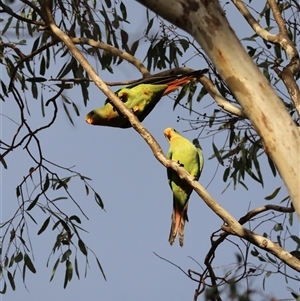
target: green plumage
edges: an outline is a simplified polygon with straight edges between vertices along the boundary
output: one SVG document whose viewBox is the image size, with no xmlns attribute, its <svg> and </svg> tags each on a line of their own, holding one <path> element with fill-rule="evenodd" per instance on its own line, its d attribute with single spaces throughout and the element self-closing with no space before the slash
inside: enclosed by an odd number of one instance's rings
<svg viewBox="0 0 300 301">
<path fill-rule="evenodd" d="M 168 128 L 163 132 L 169 142 L 170 146 L 167 156 L 185 168 L 185 170 L 193 176 L 197 180 L 199 179 L 204 163 L 202 151 L 197 139 L 194 139 L 193 143 L 192 143 L 181 135 L 173 128 Z M 167 169 L 167 173 L 169 184 L 173 193 L 173 206 L 172 221 L 169 239 L 170 244 L 173 244 L 178 232 L 180 246 L 183 246 L 184 240 L 184 231 L 185 221 L 188 220 L 187 213 L 188 205 L 188 201 L 193 189 L 192 187 L 179 177 L 177 173 L 171 169 Z"/>
<path fill-rule="evenodd" d="M 143 121 L 146 117 L 154 108 L 161 98 L 161 97 L 170 93 L 187 84 L 201 76 L 203 72 L 208 71 L 205 69 L 192 72 L 180 76 L 174 75 L 159 77 L 153 77 L 147 78 L 125 88 L 119 89 L 115 93 L 133 113 L 137 116 L 140 121 Z M 117 111 L 117 110 L 107 99 L 104 104 L 104 106 L 93 110 L 87 114 L 85 119 L 87 123 L 94 125 L 106 126 L 122 128 L 129 128 L 131 125 L 127 118 Z"/>
<path fill-rule="evenodd" d="M 115 93 L 124 103 L 127 107 L 133 111 L 140 121 L 143 121 L 145 117 L 149 114 L 161 98 L 168 85 L 161 85 L 141 84 L 132 88 L 123 88 L 115 92 Z M 131 125 L 126 117 L 119 113 L 107 99 L 104 106 L 100 108 L 94 110 L 87 114 L 86 121 L 91 124 L 96 125 L 108 126 L 112 127 L 127 128 L 131 127 Z"/>
</svg>

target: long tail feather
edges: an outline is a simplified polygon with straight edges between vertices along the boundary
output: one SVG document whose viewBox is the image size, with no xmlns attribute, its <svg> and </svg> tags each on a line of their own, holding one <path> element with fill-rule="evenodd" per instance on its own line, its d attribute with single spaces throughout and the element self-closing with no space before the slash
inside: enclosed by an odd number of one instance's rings
<svg viewBox="0 0 300 301">
<path fill-rule="evenodd" d="M 168 85 L 168 86 L 164 92 L 163 95 L 166 95 L 174 91 L 196 79 L 205 72 L 201 71 L 203 70 L 200 70 L 180 76 L 171 81 L 165 83 Z"/>
<path fill-rule="evenodd" d="M 175 211 L 174 209 L 171 217 L 172 222 L 171 220 L 171 227 L 169 237 L 169 241 L 170 245 L 174 245 L 173 244 L 175 240 L 177 235 L 177 231 L 175 231 L 176 226 L 176 222 Z"/>
<path fill-rule="evenodd" d="M 179 237 L 179 243 L 181 247 L 183 246 L 184 242 L 184 234 L 185 222 L 188 221 L 187 211 L 188 205 L 188 201 L 185 207 L 181 213 L 181 217 L 178 231 Z"/>
<path fill-rule="evenodd" d="M 140 80 L 131 85 L 128 85 L 127 88 L 132 88 L 140 84 L 153 84 L 162 85 L 164 84 L 171 85 L 176 82 L 178 82 L 177 87 L 178 88 L 183 85 L 187 83 L 193 79 L 197 79 L 199 77 L 203 74 L 208 72 L 208 69 L 202 69 L 204 70 L 199 70 L 184 74 L 180 75 L 176 75 L 172 74 L 168 76 L 153 76 L 146 78 Z M 169 92 L 163 94 L 165 95 L 171 92 L 171 89 Z M 180 83 L 179 81 L 181 81 L 181 85 Z M 186 79 L 189 78 L 189 80 Z"/>
<path fill-rule="evenodd" d="M 181 247 L 183 246 L 184 242 L 184 232 L 185 220 L 183 219 L 181 219 L 181 221 L 178 233 L 179 235 L 179 243 Z"/>
<path fill-rule="evenodd" d="M 169 240 L 170 245 L 173 245 L 174 242 L 178 233 L 179 237 L 179 243 L 181 247 L 183 246 L 184 242 L 184 232 L 185 222 L 188 221 L 187 213 L 188 203 L 186 205 L 181 212 L 177 210 L 175 206 L 173 208 L 173 212 L 171 218 L 171 227 L 170 231 Z"/>
</svg>

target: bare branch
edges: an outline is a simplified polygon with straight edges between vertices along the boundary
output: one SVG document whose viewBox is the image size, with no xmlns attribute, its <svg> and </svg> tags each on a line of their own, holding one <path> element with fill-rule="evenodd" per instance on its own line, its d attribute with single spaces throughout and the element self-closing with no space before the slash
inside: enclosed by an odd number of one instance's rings
<svg viewBox="0 0 300 301">
<path fill-rule="evenodd" d="M 282 79 L 293 101 L 299 117 L 300 117 L 300 90 L 298 86 L 294 77 L 300 70 L 300 61 L 299 54 L 297 49 L 288 36 L 288 32 L 283 19 L 277 3 L 275 0 L 268 0 L 268 3 L 273 13 L 274 18 L 279 28 L 280 32 L 278 35 L 279 44 L 285 49 L 290 59 L 290 63 L 281 71 L 277 68 L 274 69 L 278 76 Z"/>
<path fill-rule="evenodd" d="M 288 32 L 286 28 L 285 23 L 282 17 L 276 1 L 274 0 L 268 0 L 268 3 L 273 13 L 274 18 L 279 28 L 279 33 L 275 35 L 270 33 L 266 30 L 261 27 L 260 25 L 254 18 L 241 0 L 232 0 L 232 1 L 242 14 L 252 28 L 260 37 L 269 42 L 275 44 L 279 44 L 286 52 L 290 60 L 290 63 L 280 71 L 277 66 L 274 70 L 277 74 L 283 81 L 291 97 L 299 116 L 300 116 L 300 91 L 298 86 L 294 77 L 300 69 L 300 63 L 299 54 L 295 46 L 288 36 Z"/>
<path fill-rule="evenodd" d="M 169 263 L 177 268 L 188 277 L 195 281 L 198 281 L 194 279 L 189 275 L 191 274 L 186 273 L 181 267 L 175 264 L 169 260 L 165 259 L 167 258 L 162 257 L 156 253 L 154 252 L 153 252 L 155 256 L 156 256 L 162 260 L 163 260 Z"/>
<path fill-rule="evenodd" d="M 148 69 L 144 66 L 142 62 L 127 52 L 116 48 L 111 45 L 102 42 L 98 42 L 92 39 L 86 38 L 71 38 L 72 42 L 75 44 L 86 44 L 96 48 L 102 49 L 108 51 L 114 55 L 124 59 L 126 60 L 133 65 L 142 73 L 143 77 L 146 77 L 150 75 Z"/>
<path fill-rule="evenodd" d="M 268 0 L 268 6 L 269 4 L 271 10 L 272 10 L 275 21 L 277 24 L 279 28 L 280 33 L 286 36 L 288 36 L 288 32 L 285 26 L 285 23 L 281 15 L 277 2 L 273 0 Z M 293 57 L 295 55 L 294 53 Z"/>
<path fill-rule="evenodd" d="M 272 9 L 275 20 L 279 27 L 280 33 L 278 34 L 273 34 L 269 32 L 263 28 L 261 26 L 255 19 L 241 0 L 231 0 L 234 4 L 241 13 L 252 28 L 260 37 L 269 42 L 274 44 L 278 44 L 284 49 L 285 49 L 291 61 L 298 56 L 298 52 L 295 46 L 291 41 L 288 36 L 288 34 L 285 26 L 284 21 L 281 16 L 276 1 L 272 0 L 268 0 L 268 4 L 269 4 L 271 9 Z"/>
<path fill-rule="evenodd" d="M 277 212 L 291 213 L 295 211 L 293 207 L 286 207 L 275 205 L 270 204 L 268 205 L 262 206 L 254 209 L 250 211 L 244 216 L 240 218 L 239 222 L 242 224 L 246 223 L 248 221 L 255 216 L 263 212 L 270 210 L 279 211 Z"/>
<path fill-rule="evenodd" d="M 248 230 L 244 228 L 236 228 L 224 225 L 222 228 L 225 231 L 233 235 L 235 235 L 245 239 L 251 243 L 264 250 L 274 255 L 293 269 L 297 271 L 300 271 L 300 260 L 293 256 L 288 252 L 284 249 L 275 243 L 268 239 L 258 234 Z"/>
<path fill-rule="evenodd" d="M 199 82 L 204 86 L 207 91 L 216 102 L 218 106 L 222 108 L 224 110 L 229 113 L 237 116 L 242 119 L 247 118 L 242 108 L 239 107 L 232 104 L 221 95 L 215 87 L 211 80 L 206 76 L 203 73 L 198 79 Z M 194 71 L 195 70 L 185 67 L 180 67 L 178 68 L 174 68 L 167 71 L 163 71 L 159 73 L 155 74 L 155 76 L 165 76 L 173 74 L 182 74 Z"/>
<path fill-rule="evenodd" d="M 275 43 L 277 36 L 264 29 L 256 20 L 252 15 L 245 5 L 243 1 L 239 0 L 231 0 L 236 7 L 241 13 L 246 20 L 255 32 L 258 35 L 265 40 L 271 42 L 271 43 Z"/>
<path fill-rule="evenodd" d="M 199 82 L 205 87 L 207 91 L 216 102 L 218 106 L 222 108 L 224 110 L 229 113 L 237 116 L 242 119 L 247 118 L 245 114 L 243 109 L 233 104 L 232 104 L 221 95 L 217 90 L 210 79 L 204 75 L 203 75 L 199 78 Z"/>
</svg>

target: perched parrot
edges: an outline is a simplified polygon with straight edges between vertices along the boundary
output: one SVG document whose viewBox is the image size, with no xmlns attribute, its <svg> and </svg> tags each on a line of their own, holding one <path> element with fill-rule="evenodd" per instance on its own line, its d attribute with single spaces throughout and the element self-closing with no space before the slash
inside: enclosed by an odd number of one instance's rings
<svg viewBox="0 0 300 301">
<path fill-rule="evenodd" d="M 195 71 L 181 76 L 173 75 L 162 77 L 153 77 L 146 79 L 144 79 L 134 84 L 118 90 L 115 93 L 133 113 L 137 116 L 140 121 L 143 121 L 147 115 L 151 112 L 162 96 L 166 95 L 198 78 L 202 74 L 208 71 L 207 69 Z M 98 125 L 122 128 L 129 128 L 131 125 L 127 118 L 119 113 L 116 108 L 112 105 L 108 99 L 104 102 L 104 106 L 93 110 L 87 114 L 85 119 L 87 123 L 94 125 Z"/>
<path fill-rule="evenodd" d="M 171 159 L 179 164 L 198 181 L 204 164 L 204 160 L 201 148 L 197 139 L 194 139 L 192 143 L 172 128 L 168 128 L 163 132 L 170 144 L 170 147 L 167 155 L 169 159 Z M 185 221 L 188 221 L 187 211 L 188 207 L 188 201 L 193 189 L 183 180 L 182 180 L 174 170 L 168 168 L 167 173 L 169 184 L 173 193 L 173 209 L 171 227 L 169 238 L 169 242 L 172 246 L 178 233 L 180 246 L 183 246 L 184 240 L 184 231 Z"/>
</svg>

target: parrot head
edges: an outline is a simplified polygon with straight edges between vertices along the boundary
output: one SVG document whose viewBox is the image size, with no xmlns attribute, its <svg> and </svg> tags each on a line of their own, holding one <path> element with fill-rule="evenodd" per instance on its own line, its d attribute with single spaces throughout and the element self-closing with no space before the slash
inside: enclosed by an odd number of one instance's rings
<svg viewBox="0 0 300 301">
<path fill-rule="evenodd" d="M 173 136 L 175 135 L 173 134 L 180 134 L 173 128 L 168 127 L 168 129 L 167 127 L 164 131 L 164 134 L 166 138 L 169 142 L 171 141 Z"/>
<path fill-rule="evenodd" d="M 95 125 L 108 125 L 110 121 L 111 120 L 112 120 L 118 116 L 119 116 L 114 107 L 109 103 L 107 103 L 104 107 L 98 108 L 93 110 L 86 115 L 85 121 L 90 124 Z"/>
<path fill-rule="evenodd" d="M 122 127 L 123 123 L 125 123 L 127 119 L 124 117 L 119 115 L 116 109 L 109 101 L 109 99 L 107 99 L 104 106 L 93 110 L 88 113 L 85 118 L 86 122 L 92 125 L 98 125 L 111 126 Z M 125 88 L 118 90 L 115 94 L 119 97 L 122 102 L 126 104 L 126 103 L 130 96 L 130 90 Z"/>
</svg>

